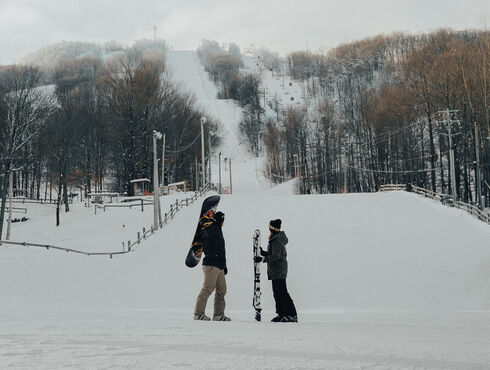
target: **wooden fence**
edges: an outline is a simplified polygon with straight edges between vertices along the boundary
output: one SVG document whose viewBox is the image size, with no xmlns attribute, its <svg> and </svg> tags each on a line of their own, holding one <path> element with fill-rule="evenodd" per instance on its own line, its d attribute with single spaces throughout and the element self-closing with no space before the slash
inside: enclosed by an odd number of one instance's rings
<svg viewBox="0 0 490 370">
<path fill-rule="evenodd" d="M 42 199 L 42 198 L 38 200 L 36 199 L 31 199 L 23 197 L 16 197 L 12 198 L 12 203 L 16 203 L 29 204 L 29 203 L 34 204 L 55 204 L 57 203 L 57 199 L 50 199 L 52 200 L 46 199 Z M 67 199 L 69 204 L 73 204 L 73 200 L 71 197 Z M 9 202 L 9 198 L 6 199 L 7 203 Z M 63 202 L 62 200 L 60 204 L 64 204 L 64 200 Z"/>
<path fill-rule="evenodd" d="M 46 244 L 0 240 L 0 246 L 5 245 L 3 244 L 28 247 L 41 248 L 57 250 L 88 256 L 108 256 L 111 258 L 115 255 L 121 255 L 126 254 L 134 250 L 136 246 L 146 239 L 159 229 L 163 228 L 168 222 L 174 218 L 177 213 L 185 207 L 188 207 L 201 197 L 210 191 L 220 191 L 214 184 L 207 184 L 204 188 L 195 192 L 193 196 L 180 200 L 176 200 L 176 202 L 170 205 L 170 209 L 164 216 L 161 223 L 158 225 L 152 225 L 148 228 L 142 228 L 142 231 L 137 233 L 135 241 L 128 240 L 127 243 L 122 242 L 122 251 L 104 252 L 89 252 L 68 248 Z M 141 206 L 139 204 L 132 206 Z"/>
<path fill-rule="evenodd" d="M 137 199 L 138 203 L 134 204 L 95 204 L 94 211 L 95 214 L 97 214 L 97 209 L 101 209 L 105 212 L 107 207 L 108 208 L 128 208 L 132 209 L 134 207 L 141 207 L 141 211 L 143 212 L 144 211 L 144 207 L 145 205 L 149 206 L 153 206 L 153 201 L 146 201 L 143 199 Z"/>
<path fill-rule="evenodd" d="M 447 194 L 439 193 L 412 185 L 398 184 L 389 184 L 380 186 L 380 191 L 391 191 L 404 190 L 412 192 L 439 201 L 445 205 L 457 208 L 465 211 L 471 214 L 479 219 L 484 222 L 490 224 L 490 214 L 487 214 L 474 205 L 466 203 L 459 201 L 454 201 L 452 197 Z"/>
<path fill-rule="evenodd" d="M 12 212 L 15 213 L 23 213 L 27 214 L 27 208 L 21 207 L 12 207 Z M 9 211 L 9 207 L 7 207 L 9 206 L 5 207 L 5 211 L 7 212 Z"/>
</svg>

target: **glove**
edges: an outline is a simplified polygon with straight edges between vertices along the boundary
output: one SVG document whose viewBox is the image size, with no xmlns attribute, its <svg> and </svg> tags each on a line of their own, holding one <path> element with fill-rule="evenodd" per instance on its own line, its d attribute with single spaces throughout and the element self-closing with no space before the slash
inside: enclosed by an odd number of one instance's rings
<svg viewBox="0 0 490 370">
<path fill-rule="evenodd" d="M 263 261 L 263 257 L 257 256 L 255 257 L 254 258 L 254 262 L 258 263 Z"/>
<path fill-rule="evenodd" d="M 227 267 L 225 267 L 224 270 L 224 274 L 227 275 L 228 271 Z"/>
<path fill-rule="evenodd" d="M 221 225 L 222 225 L 224 221 L 225 215 L 224 213 L 219 211 L 215 214 L 214 218 L 220 226 Z"/>
<path fill-rule="evenodd" d="M 269 254 L 268 252 L 263 250 L 261 246 L 260 248 L 260 255 L 263 256 L 268 256 Z"/>
</svg>

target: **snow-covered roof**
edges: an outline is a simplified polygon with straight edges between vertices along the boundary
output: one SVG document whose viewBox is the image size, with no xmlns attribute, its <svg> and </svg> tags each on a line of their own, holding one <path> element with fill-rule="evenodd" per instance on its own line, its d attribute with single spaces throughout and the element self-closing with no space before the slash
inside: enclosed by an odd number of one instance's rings
<svg viewBox="0 0 490 370">
<path fill-rule="evenodd" d="M 150 182 L 150 180 L 146 178 L 142 178 L 140 179 L 135 179 L 130 181 L 130 183 L 135 183 L 146 182 Z"/>
</svg>

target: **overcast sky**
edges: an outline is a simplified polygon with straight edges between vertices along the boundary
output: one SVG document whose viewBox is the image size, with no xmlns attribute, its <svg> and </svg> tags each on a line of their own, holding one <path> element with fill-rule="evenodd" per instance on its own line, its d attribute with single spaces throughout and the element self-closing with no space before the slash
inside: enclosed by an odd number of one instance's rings
<svg viewBox="0 0 490 370">
<path fill-rule="evenodd" d="M 153 37 L 153 25 L 157 25 L 157 37 L 167 40 L 174 49 L 195 50 L 203 38 L 224 42 L 235 42 L 243 48 L 253 43 L 284 54 L 292 50 L 305 49 L 315 50 L 321 47 L 332 47 L 344 42 L 393 31 L 426 32 L 442 27 L 450 27 L 455 29 L 472 28 L 482 28 L 489 23 L 490 0 L 249 0 L 0 0 L 0 63 L 4 64 L 18 61 L 29 52 L 50 44 L 66 40 L 101 42 L 113 40 L 128 44 L 137 39 Z"/>
</svg>

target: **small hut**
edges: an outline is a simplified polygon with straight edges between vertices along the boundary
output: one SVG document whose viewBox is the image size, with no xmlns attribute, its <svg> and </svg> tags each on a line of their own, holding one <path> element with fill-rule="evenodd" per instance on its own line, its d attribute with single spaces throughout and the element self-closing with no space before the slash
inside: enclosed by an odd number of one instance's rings
<svg viewBox="0 0 490 370">
<path fill-rule="evenodd" d="M 149 189 L 150 180 L 146 178 L 142 178 L 140 179 L 135 179 L 130 181 L 130 182 L 133 186 L 133 195 L 136 195 L 143 196 Z"/>
</svg>

